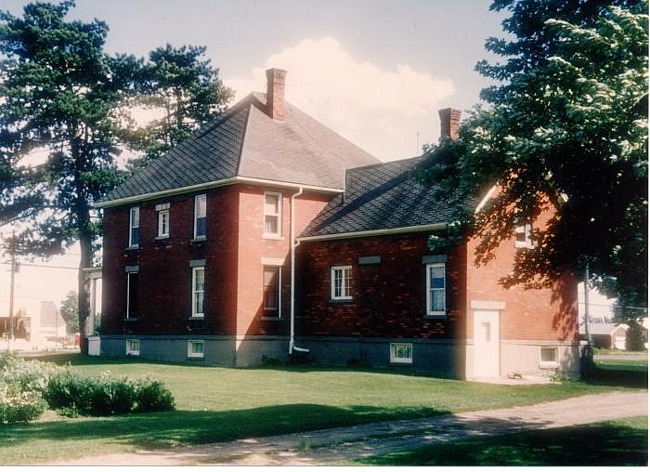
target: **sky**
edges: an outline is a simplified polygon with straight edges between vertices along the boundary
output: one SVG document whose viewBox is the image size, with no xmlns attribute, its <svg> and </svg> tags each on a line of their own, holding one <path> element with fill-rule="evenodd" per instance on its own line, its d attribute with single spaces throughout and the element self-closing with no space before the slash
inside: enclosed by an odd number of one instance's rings
<svg viewBox="0 0 650 472">
<path fill-rule="evenodd" d="M 484 50 L 485 39 L 491 36 L 504 37 L 500 24 L 505 15 L 489 11 L 490 0 L 77 0 L 77 5 L 70 13 L 71 18 L 86 21 L 96 18 L 105 21 L 110 28 L 105 48 L 108 53 L 128 53 L 143 57 L 158 46 L 202 45 L 225 84 L 236 91 L 235 102 L 253 91 L 266 91 L 264 69 L 275 67 L 287 69 L 286 90 L 287 100 L 383 161 L 418 156 L 424 143 L 437 142 L 439 135 L 438 109 L 450 107 L 466 111 L 479 102 L 479 91 L 490 83 L 473 69 L 480 59 L 499 60 Z M 24 267 L 18 278 L 17 296 L 62 301 L 68 290 L 76 290 L 76 271 L 68 269 Z M 73 267 L 78 266 L 79 250 L 73 248 L 68 256 L 51 260 L 50 265 Z M 24 0 L 2 0 L 0 8 L 21 16 Z M 0 297 L 8 295 L 9 275 L 0 265 Z M 0 305 L 0 313 L 7 311 Z"/>
</svg>

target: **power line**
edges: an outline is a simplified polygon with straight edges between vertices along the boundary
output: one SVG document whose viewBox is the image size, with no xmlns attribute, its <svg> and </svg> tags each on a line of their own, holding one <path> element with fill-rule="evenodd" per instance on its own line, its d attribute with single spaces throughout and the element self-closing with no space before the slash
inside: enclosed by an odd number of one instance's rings
<svg viewBox="0 0 650 472">
<path fill-rule="evenodd" d="M 21 263 L 17 264 L 20 266 L 31 267 L 43 268 L 52 269 L 58 269 L 73 270 L 77 271 L 80 269 L 77 267 L 64 266 L 52 265 L 36 264 L 26 263 Z M 7 265 L 11 265 L 11 262 L 2 262 L 1 264 Z"/>
<path fill-rule="evenodd" d="M 592 303 L 588 303 L 589 306 L 593 306 L 606 307 L 613 308 L 630 309 L 643 310 L 647 311 L 649 309 L 646 307 L 624 306 L 613 305 L 609 305 Z M 581 304 L 579 305 L 584 305 L 585 303 L 581 301 L 577 303 Z"/>
</svg>

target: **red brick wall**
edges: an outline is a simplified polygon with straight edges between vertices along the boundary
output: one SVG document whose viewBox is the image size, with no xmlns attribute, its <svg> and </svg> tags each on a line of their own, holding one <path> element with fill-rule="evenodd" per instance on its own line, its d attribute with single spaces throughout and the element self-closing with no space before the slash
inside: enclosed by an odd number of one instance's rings
<svg viewBox="0 0 650 472">
<path fill-rule="evenodd" d="M 460 248 L 447 255 L 447 320 L 424 319 L 426 308 L 426 270 L 421 257 L 432 254 L 427 246 L 427 233 L 413 235 L 347 239 L 335 241 L 305 242 L 300 245 L 301 276 L 299 293 L 303 296 L 297 320 L 297 334 L 304 335 L 362 337 L 420 338 L 427 339 L 463 337 L 466 302 L 464 296 L 466 258 L 464 248 Z M 330 268 L 336 265 L 353 265 L 353 302 L 330 302 Z M 377 256 L 381 256 L 381 264 L 359 265 L 358 256 Z"/>
<path fill-rule="evenodd" d="M 485 266 L 476 267 L 474 263 L 474 254 L 478 241 L 470 240 L 468 244 L 468 266 L 467 270 L 468 284 L 468 337 L 473 337 L 473 320 L 470 308 L 471 300 L 490 301 L 505 301 L 505 309 L 501 314 L 501 339 L 524 340 L 572 341 L 577 339 L 577 289 L 575 279 L 568 275 L 557 281 L 551 289 L 527 290 L 520 286 L 516 286 L 506 289 L 499 283 L 500 279 L 512 272 L 512 264 L 517 251 L 526 249 L 517 249 L 513 238 L 500 246 L 495 253 L 496 257 Z M 533 225 L 543 225 L 548 218 L 548 213 L 539 218 Z"/>
<path fill-rule="evenodd" d="M 290 310 L 290 216 L 291 195 L 298 192 L 294 189 L 282 189 L 247 185 L 240 187 L 239 224 L 239 238 L 240 256 L 239 260 L 237 334 L 246 335 L 288 334 Z M 263 299 L 263 271 L 261 261 L 263 257 L 281 259 L 285 262 L 281 270 L 281 304 L 282 320 L 274 319 L 265 319 L 262 303 Z M 282 235 L 280 239 L 264 239 L 263 234 L 263 204 L 265 191 L 279 192 L 283 195 L 282 216 Z M 295 214 L 296 224 L 295 235 L 299 234 L 304 228 L 326 204 L 330 197 L 312 192 L 307 192 L 296 198 L 296 209 Z"/>
<path fill-rule="evenodd" d="M 194 194 L 161 199 L 140 203 L 140 249 L 128 249 L 129 213 L 130 206 L 105 209 L 105 221 L 103 276 L 103 304 L 102 331 L 108 334 L 130 333 L 155 334 L 231 334 L 235 331 L 237 257 L 238 253 L 238 229 L 236 219 L 238 204 L 238 192 L 232 187 L 223 187 L 200 193 L 207 193 L 207 241 L 193 242 Z M 193 259 L 206 259 L 206 300 L 204 320 L 189 320 L 191 313 L 191 269 L 188 262 Z M 126 302 L 126 279 L 125 268 L 129 265 L 139 265 L 138 321 L 124 321 Z M 157 219 L 155 205 L 167 202 L 171 203 L 170 214 L 170 238 L 157 241 Z"/>
<path fill-rule="evenodd" d="M 140 203 L 140 249 L 128 249 L 129 210 L 133 205 L 105 209 L 105 224 L 103 274 L 103 306 L 102 329 L 105 334 L 139 333 L 144 334 L 288 334 L 290 284 L 289 237 L 290 223 L 290 197 L 296 190 L 282 190 L 246 185 L 235 185 L 196 193 Z M 262 256 L 286 260 L 282 270 L 282 305 L 283 321 L 262 320 L 263 281 Z M 283 195 L 283 227 L 282 240 L 262 239 L 263 219 L 263 195 L 265 190 L 280 191 Z M 205 319 L 190 321 L 191 310 L 191 259 L 206 259 L 206 286 Z M 308 192 L 296 200 L 296 235 L 322 209 L 330 197 Z M 139 316 L 137 320 L 124 321 L 126 310 L 126 279 L 125 266 L 139 265 Z M 193 241 L 194 195 L 207 193 L 207 240 L 203 242 Z M 155 207 L 161 203 L 170 203 L 170 239 L 157 240 L 157 218 Z"/>
</svg>

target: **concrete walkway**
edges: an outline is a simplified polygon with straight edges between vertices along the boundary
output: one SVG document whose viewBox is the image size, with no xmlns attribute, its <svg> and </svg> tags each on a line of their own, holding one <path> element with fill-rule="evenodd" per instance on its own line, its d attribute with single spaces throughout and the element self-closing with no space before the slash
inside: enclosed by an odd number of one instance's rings
<svg viewBox="0 0 650 472">
<path fill-rule="evenodd" d="M 56 465 L 270 465 L 278 466 L 295 465 L 332 465 L 341 461 L 372 456 L 487 435 L 500 435 L 526 430 L 535 430 L 590 423 L 648 414 L 648 391 L 629 393 L 616 393 L 583 396 L 560 401 L 506 409 L 481 411 L 419 419 L 376 423 L 295 434 L 243 440 L 167 450 L 142 451 L 135 453 L 90 457 L 58 463 Z"/>
</svg>

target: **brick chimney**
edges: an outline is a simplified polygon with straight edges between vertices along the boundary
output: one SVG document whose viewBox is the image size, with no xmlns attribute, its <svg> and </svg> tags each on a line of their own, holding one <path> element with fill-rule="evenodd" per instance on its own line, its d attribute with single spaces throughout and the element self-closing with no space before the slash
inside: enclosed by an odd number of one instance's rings
<svg viewBox="0 0 650 472">
<path fill-rule="evenodd" d="M 440 118 L 441 130 L 440 139 L 449 138 L 453 140 L 457 139 L 460 126 L 461 110 L 458 110 L 450 108 L 440 109 L 438 113 Z"/>
<path fill-rule="evenodd" d="M 272 68 L 267 70 L 266 69 L 267 81 L 267 114 L 273 119 L 283 121 L 285 118 L 285 103 L 284 99 L 285 91 L 285 83 L 286 71 L 280 69 Z"/>
</svg>

